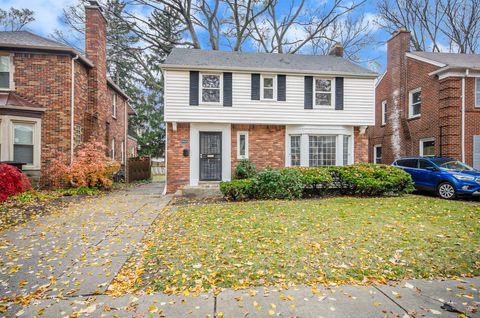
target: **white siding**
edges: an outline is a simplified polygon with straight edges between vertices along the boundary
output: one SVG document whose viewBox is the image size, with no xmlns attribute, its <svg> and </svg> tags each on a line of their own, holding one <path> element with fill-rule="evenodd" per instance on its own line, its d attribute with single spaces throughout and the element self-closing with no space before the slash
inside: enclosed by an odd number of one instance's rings
<svg viewBox="0 0 480 318">
<path fill-rule="evenodd" d="M 189 106 L 189 72 L 168 70 L 165 74 L 165 121 L 172 122 L 203 122 L 269 124 L 298 124 L 321 125 L 374 125 L 374 79 L 354 78 L 344 78 L 344 110 L 324 109 L 314 106 L 313 110 L 304 110 L 304 77 L 299 75 L 287 75 L 287 101 L 283 102 L 271 101 L 251 101 L 251 73 L 233 73 L 233 107 L 225 107 L 218 105 L 209 105 Z"/>
</svg>

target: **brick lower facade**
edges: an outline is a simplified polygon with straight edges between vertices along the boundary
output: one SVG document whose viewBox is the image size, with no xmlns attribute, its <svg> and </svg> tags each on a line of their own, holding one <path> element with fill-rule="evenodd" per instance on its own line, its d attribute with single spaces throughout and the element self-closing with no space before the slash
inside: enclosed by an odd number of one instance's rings
<svg viewBox="0 0 480 318">
<path fill-rule="evenodd" d="M 230 163 L 231 175 L 234 176 L 234 172 L 239 160 L 237 156 L 237 151 L 238 143 L 237 136 L 238 132 L 248 132 L 248 160 L 255 164 L 258 170 L 269 166 L 273 168 L 280 168 L 286 166 L 286 136 L 287 130 L 285 125 L 260 125 L 232 124 L 231 127 L 230 153 L 231 157 Z M 176 130 L 172 123 L 167 123 L 166 127 L 167 133 L 167 147 L 166 152 L 167 160 L 166 165 L 167 187 L 167 192 L 171 193 L 180 189 L 184 186 L 190 184 L 190 160 L 196 160 L 198 154 L 191 153 L 190 127 L 190 123 L 176 123 Z M 367 135 L 358 127 L 354 127 L 354 162 L 368 162 L 368 140 Z M 184 156 L 184 150 L 189 151 L 188 156 Z M 339 143 L 336 147 L 343 147 Z M 200 164 L 198 161 L 193 164 Z"/>
</svg>

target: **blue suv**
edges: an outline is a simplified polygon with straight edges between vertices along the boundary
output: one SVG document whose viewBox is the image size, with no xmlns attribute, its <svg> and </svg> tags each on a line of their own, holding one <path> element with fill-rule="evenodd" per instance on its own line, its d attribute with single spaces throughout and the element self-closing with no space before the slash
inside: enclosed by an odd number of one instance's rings
<svg viewBox="0 0 480 318">
<path fill-rule="evenodd" d="M 396 160 L 392 165 L 402 169 L 411 175 L 417 189 L 420 190 L 435 191 L 439 197 L 446 199 L 453 199 L 461 195 L 480 195 L 480 172 L 465 164 L 452 158 L 430 157 L 408 157 Z"/>
</svg>

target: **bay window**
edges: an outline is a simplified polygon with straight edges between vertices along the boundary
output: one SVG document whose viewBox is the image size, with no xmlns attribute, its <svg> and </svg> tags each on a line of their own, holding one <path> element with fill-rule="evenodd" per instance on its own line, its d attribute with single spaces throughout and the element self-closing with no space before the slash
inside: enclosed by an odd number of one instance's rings
<svg viewBox="0 0 480 318">
<path fill-rule="evenodd" d="M 309 135 L 309 166 L 327 166 L 336 165 L 336 136 L 329 136 Z"/>
<path fill-rule="evenodd" d="M 34 160 L 34 149 L 33 138 L 34 124 L 30 123 L 13 123 L 14 130 L 13 149 L 13 160 L 18 162 L 22 162 L 33 166 Z"/>
<path fill-rule="evenodd" d="M 301 152 L 301 136 L 299 135 L 291 135 L 290 138 L 290 160 L 291 166 L 300 166 L 301 164 L 300 154 Z"/>
<path fill-rule="evenodd" d="M 220 103 L 221 97 L 221 74 L 201 74 L 201 99 L 202 103 Z"/>
</svg>

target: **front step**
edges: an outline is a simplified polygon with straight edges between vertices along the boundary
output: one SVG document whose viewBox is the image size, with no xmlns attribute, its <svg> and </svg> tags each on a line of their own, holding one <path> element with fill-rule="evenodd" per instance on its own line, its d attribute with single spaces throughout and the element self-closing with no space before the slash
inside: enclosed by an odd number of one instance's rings
<svg viewBox="0 0 480 318">
<path fill-rule="evenodd" d="M 223 196 L 220 191 L 219 186 L 220 182 L 201 182 L 196 186 L 185 186 L 181 191 L 181 196 L 192 199 L 218 198 Z"/>
</svg>

